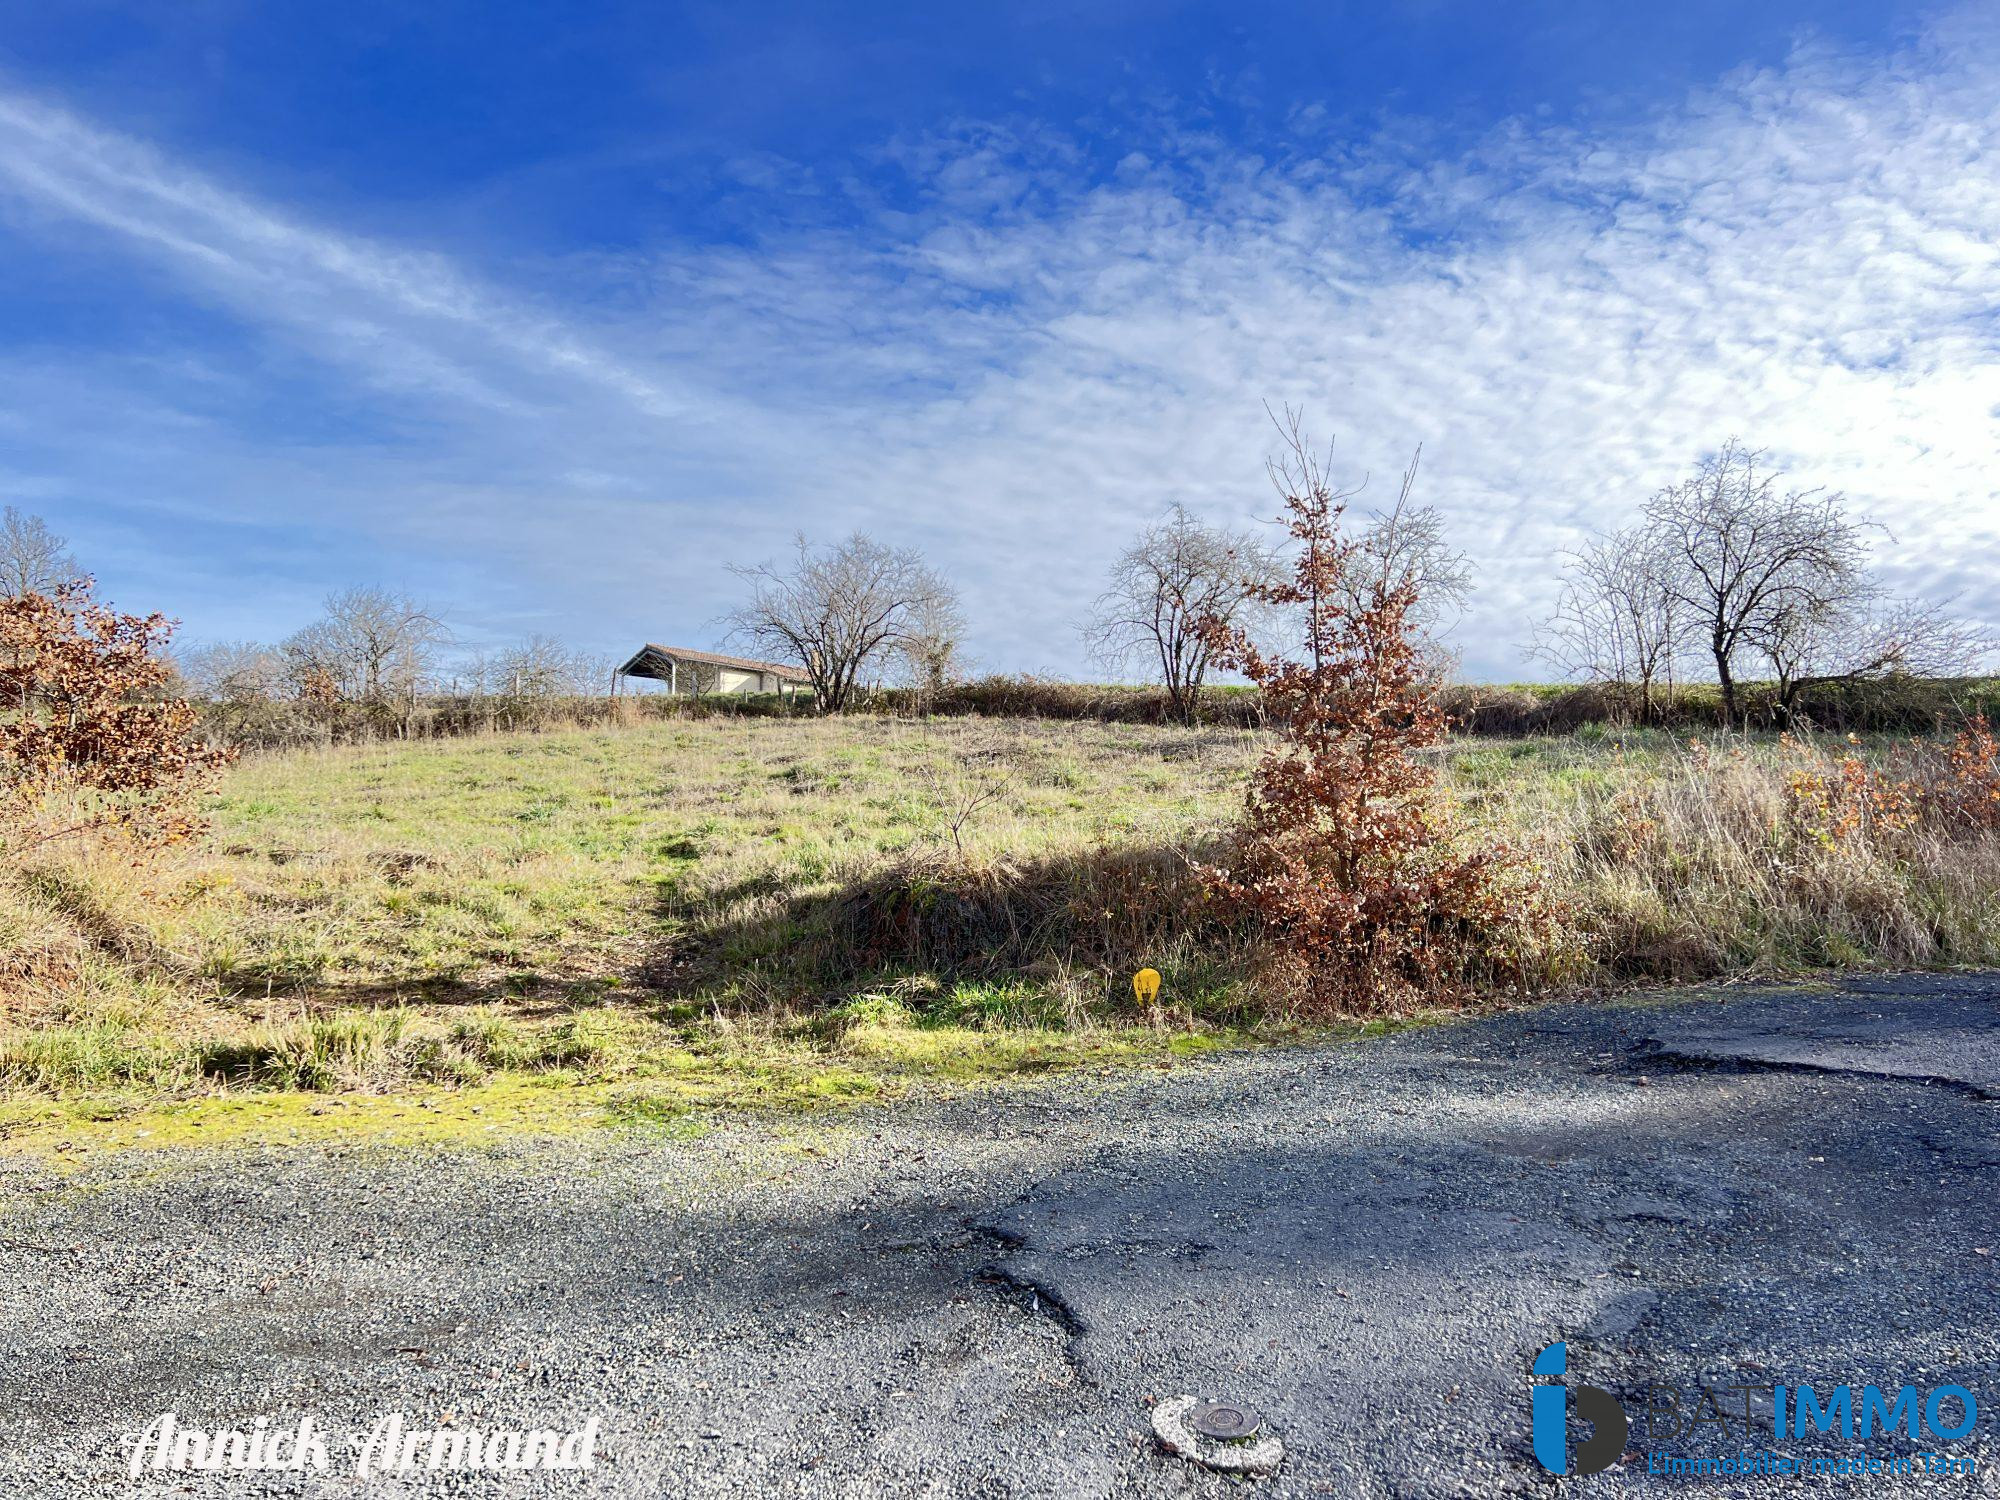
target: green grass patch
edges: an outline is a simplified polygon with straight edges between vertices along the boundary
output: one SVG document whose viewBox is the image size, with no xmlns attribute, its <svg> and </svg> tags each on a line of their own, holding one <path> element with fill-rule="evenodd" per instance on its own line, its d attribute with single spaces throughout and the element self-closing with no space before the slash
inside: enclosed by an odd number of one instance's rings
<svg viewBox="0 0 2000 1500">
<path fill-rule="evenodd" d="M 1301 1035 L 1235 935 L 1207 921 L 1190 865 L 1240 810 L 1247 772 L 1272 741 L 1257 731 L 1085 720 L 720 718 L 251 756 L 224 779 L 210 840 L 139 867 L 117 854 L 62 849 L 0 873 L 0 1110 L 26 1135 L 114 1128 L 160 1113 L 155 1138 L 438 1133 L 511 1119 L 524 1129 L 663 1129 L 716 1112 L 836 1109 L 927 1088 L 1140 1066 Z M 1816 844 L 1787 822 L 1793 754 L 1768 735 L 1729 739 L 1593 724 L 1574 734 L 1454 740 L 1436 756 L 1446 795 L 1468 834 L 1514 843 L 1563 900 L 1581 956 L 1545 983 L 1701 980 L 1726 973 L 1797 974 L 1828 966 L 2000 964 L 2000 840 L 1949 839 L 1928 827 L 1900 841 Z M 1160 1017 L 1140 1013 L 1128 980 L 1143 965 L 1167 976 Z M 1857 747 L 1871 765 L 1906 753 L 1879 735 Z M 951 808 L 991 788 L 987 800 L 951 835 Z M 1851 747 L 1831 738 L 1810 751 L 1826 766 Z"/>
</svg>

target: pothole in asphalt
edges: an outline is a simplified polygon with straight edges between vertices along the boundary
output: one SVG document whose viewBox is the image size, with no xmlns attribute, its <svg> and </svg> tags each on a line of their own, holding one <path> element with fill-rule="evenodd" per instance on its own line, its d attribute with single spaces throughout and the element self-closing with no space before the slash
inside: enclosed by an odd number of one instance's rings
<svg viewBox="0 0 2000 1500">
<path fill-rule="evenodd" d="M 1152 1410 L 1152 1427 L 1163 1450 L 1217 1472 L 1256 1475 L 1273 1473 L 1283 1461 L 1284 1451 L 1279 1435 L 1265 1428 L 1255 1412 L 1240 1403 L 1183 1395 L 1160 1401 Z"/>
</svg>

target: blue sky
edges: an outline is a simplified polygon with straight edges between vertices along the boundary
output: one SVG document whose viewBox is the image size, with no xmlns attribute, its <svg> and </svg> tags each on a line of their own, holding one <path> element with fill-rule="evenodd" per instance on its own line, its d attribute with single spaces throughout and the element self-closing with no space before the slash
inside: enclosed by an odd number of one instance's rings
<svg viewBox="0 0 2000 1500">
<path fill-rule="evenodd" d="M 10 15 L 0 64 L 0 498 L 47 516 L 122 605 L 179 614 L 189 639 L 281 638 L 347 583 L 401 586 L 440 603 L 468 649 L 544 631 L 608 655 L 646 638 L 710 645 L 736 585 L 723 568 L 860 526 L 917 544 L 961 581 L 980 667 L 1087 673 L 1073 629 L 1123 538 L 1175 500 L 1233 522 L 1267 517 L 1265 403 L 1296 402 L 1376 489 L 1423 443 L 1422 491 L 1478 565 L 1480 589 L 1455 638 L 1471 677 L 1515 677 L 1566 545 L 1624 517 L 1697 455 L 1738 432 L 1889 526 L 1882 558 L 1902 586 L 1999 622 L 2000 32 L 1987 7 L 1780 3 L 1211 5 L 769 6 L 74 4 Z"/>
</svg>

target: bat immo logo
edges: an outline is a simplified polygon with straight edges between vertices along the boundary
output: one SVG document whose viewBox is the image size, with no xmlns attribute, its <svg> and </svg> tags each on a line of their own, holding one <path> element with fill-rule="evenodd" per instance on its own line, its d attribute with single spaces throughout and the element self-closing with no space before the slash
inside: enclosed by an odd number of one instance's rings
<svg viewBox="0 0 2000 1500">
<path fill-rule="evenodd" d="M 1605 1469 L 1622 1454 L 1628 1433 L 1628 1420 L 1620 1403 L 1608 1392 L 1596 1386 L 1537 1383 L 1532 1386 L 1532 1440 L 1535 1457 L 1550 1473 L 1588 1475 Z M 1536 1379 L 1567 1374 L 1567 1345 L 1560 1341 L 1543 1349 L 1533 1361 L 1532 1374 Z M 1577 1418 L 1592 1424 L 1592 1436 L 1576 1444 L 1572 1468 L 1568 1437 L 1568 1397 L 1574 1393 Z"/>
</svg>

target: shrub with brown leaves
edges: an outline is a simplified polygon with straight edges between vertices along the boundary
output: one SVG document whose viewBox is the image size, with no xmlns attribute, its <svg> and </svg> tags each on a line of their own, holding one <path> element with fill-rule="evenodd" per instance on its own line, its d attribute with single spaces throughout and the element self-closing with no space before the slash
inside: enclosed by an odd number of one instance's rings
<svg viewBox="0 0 2000 1500">
<path fill-rule="evenodd" d="M 1436 772 L 1419 754 L 1443 741 L 1447 727 L 1436 671 L 1411 620 L 1418 586 L 1372 564 L 1361 545 L 1341 530 L 1343 502 L 1291 418 L 1284 427 L 1289 455 L 1271 467 L 1298 553 L 1290 580 L 1258 588 L 1256 596 L 1299 620 L 1303 659 L 1266 654 L 1243 630 L 1209 621 L 1217 663 L 1255 682 L 1284 742 L 1261 762 L 1226 867 L 1209 872 L 1212 892 L 1258 916 L 1312 1007 L 1323 1010 L 1382 1012 L 1458 995 L 1479 982 L 1521 983 L 1533 930 L 1551 914 L 1524 863 L 1504 845 L 1465 849 L 1436 790 Z"/>
<path fill-rule="evenodd" d="M 1932 790 L 1934 804 L 1947 824 L 1962 829 L 2000 831 L 2000 746 L 1985 715 L 1974 715 L 1946 750 L 1943 773 Z"/>
<path fill-rule="evenodd" d="M 162 652 L 173 627 L 163 615 L 122 615 L 90 599 L 87 581 L 0 600 L 0 844 L 10 856 L 56 840 L 113 831 L 146 848 L 181 842 L 199 831 L 198 796 L 228 757 L 201 742 L 195 712 L 185 701 L 161 696 L 174 675 Z"/>
<path fill-rule="evenodd" d="M 1832 760 L 1808 749 L 1788 733 L 1779 738 L 1786 767 L 1787 831 L 1795 837 L 1812 840 L 1827 848 L 1865 842 L 1885 846 L 1918 826 L 1921 793 L 1916 781 L 1867 764 L 1855 748 Z M 1849 736 L 1850 747 L 1858 747 L 1857 738 Z"/>
</svg>

